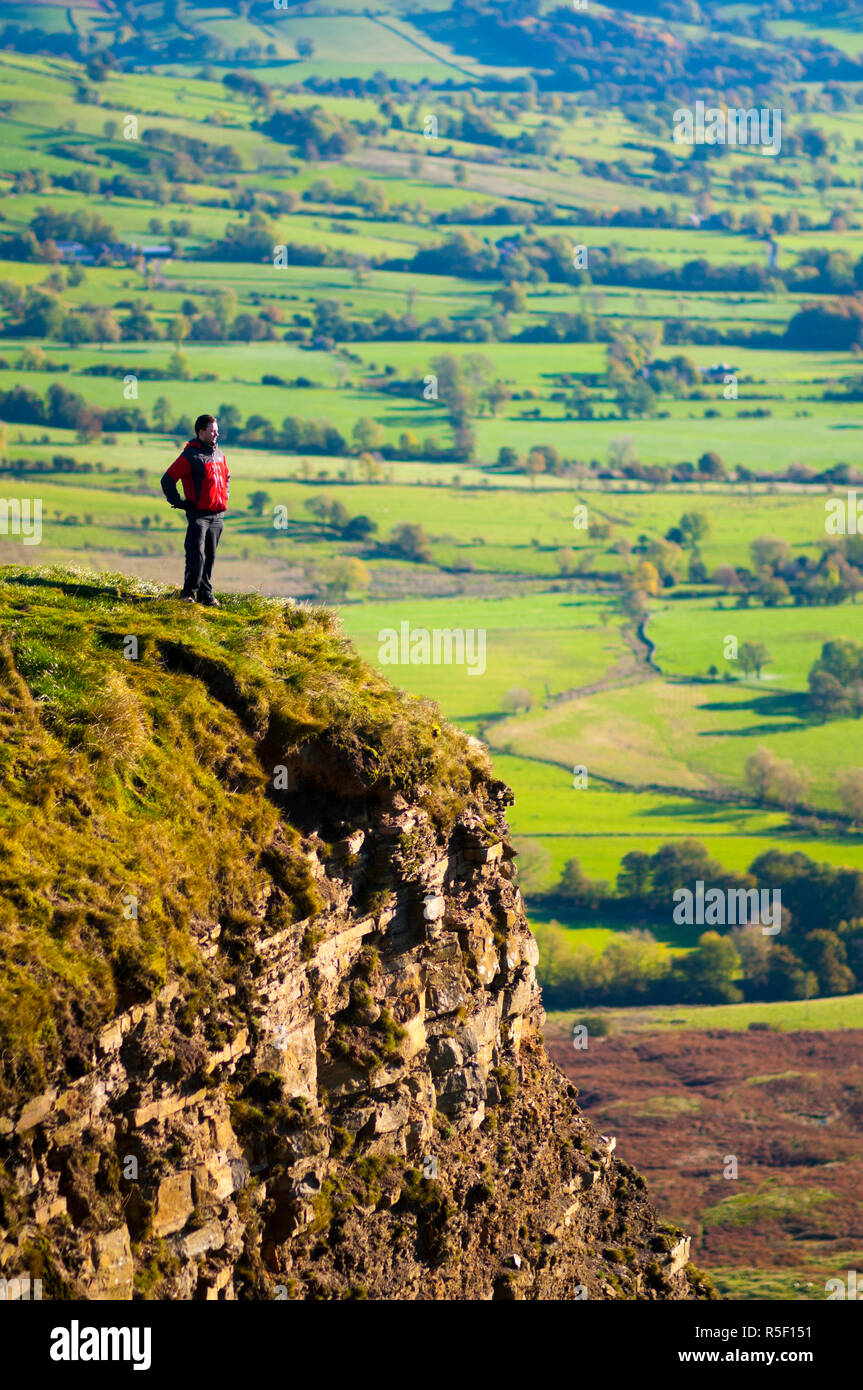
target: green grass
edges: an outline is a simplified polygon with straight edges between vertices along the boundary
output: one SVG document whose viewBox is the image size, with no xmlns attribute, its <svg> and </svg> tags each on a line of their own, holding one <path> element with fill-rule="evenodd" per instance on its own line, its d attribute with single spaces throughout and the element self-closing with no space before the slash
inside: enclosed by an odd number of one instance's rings
<svg viewBox="0 0 863 1390">
<path fill-rule="evenodd" d="M 610 1019 L 616 1031 L 635 1032 L 665 1030 L 670 1028 L 746 1030 L 753 1023 L 767 1023 L 773 1029 L 781 1031 L 814 1031 L 863 1028 L 863 993 L 853 995 L 835 996 L 805 1000 L 747 1004 L 698 1006 L 685 1005 L 624 1009 L 602 1009 L 602 1013 Z M 553 1011 L 548 1016 L 549 1026 L 569 1032 L 572 1026 L 584 1013 L 584 1008 L 577 1010 Z"/>
<path fill-rule="evenodd" d="M 633 789 L 677 788 L 694 793 L 711 787 L 741 791 L 745 800 L 745 762 L 762 744 L 810 776 L 809 797 L 814 807 L 826 811 L 839 808 L 835 779 L 849 767 L 849 739 L 856 727 L 854 720 L 839 720 L 824 724 L 808 724 L 801 701 L 790 704 L 753 679 L 730 684 L 668 682 L 659 679 L 571 701 L 547 710 L 518 716 L 495 725 L 492 747 L 566 767 L 580 762 L 598 776 L 621 781 Z"/>
<path fill-rule="evenodd" d="M 809 1265 L 779 1269 L 762 1269 L 746 1266 L 711 1265 L 710 1275 L 718 1291 L 727 1299 L 743 1301 L 818 1301 L 827 1298 L 826 1279 L 838 1274 L 844 1278 L 846 1270 L 860 1267 L 863 1251 L 846 1253 L 819 1253 Z"/>
<path fill-rule="evenodd" d="M 538 594 L 532 597 L 446 600 L 406 601 L 398 604 L 370 603 L 342 609 L 343 623 L 363 657 L 376 663 L 397 685 L 439 701 L 449 718 L 471 732 L 478 732 L 503 709 L 507 693 L 514 688 L 525 688 L 536 702 L 543 698 L 546 687 L 565 688 L 568 681 L 597 679 L 625 652 L 617 626 L 600 622 L 608 606 L 577 595 Z M 466 665 L 412 666 L 380 665 L 380 633 L 387 628 L 398 631 L 405 620 L 412 627 L 483 630 L 486 635 L 486 669 L 481 675 L 470 675 Z"/>
<path fill-rule="evenodd" d="M 655 662 L 667 676 L 706 673 L 711 665 L 724 674 L 741 675 L 739 662 L 724 658 L 726 637 L 736 637 L 738 644 L 764 642 L 773 658 L 764 668 L 761 684 L 764 689 L 806 691 L 808 672 L 820 655 L 822 643 L 844 637 L 853 638 L 863 629 L 863 618 L 852 604 L 802 610 L 785 605 L 767 611 L 763 608 L 735 609 L 726 598 L 724 611 L 716 611 L 716 600 L 696 600 L 659 606 L 652 612 L 647 634 L 656 647 Z M 779 534 L 788 535 L 787 523 L 777 528 Z"/>
<path fill-rule="evenodd" d="M 702 1212 L 701 1220 L 705 1230 L 717 1226 L 738 1227 L 792 1213 L 808 1212 L 825 1202 L 834 1199 L 835 1194 L 826 1188 L 812 1186 L 805 1190 L 795 1187 L 784 1187 L 775 1182 L 768 1182 L 755 1190 L 730 1195 Z"/>
</svg>

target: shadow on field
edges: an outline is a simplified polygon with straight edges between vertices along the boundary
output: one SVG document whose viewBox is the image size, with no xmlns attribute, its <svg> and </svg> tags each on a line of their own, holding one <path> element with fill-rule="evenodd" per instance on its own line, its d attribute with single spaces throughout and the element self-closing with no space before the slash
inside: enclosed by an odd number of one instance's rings
<svg viewBox="0 0 863 1390">
<path fill-rule="evenodd" d="M 118 597 L 131 604 L 151 604 L 155 602 L 163 601 L 164 596 L 148 594 L 134 594 L 122 589 L 119 585 L 112 585 L 106 580 L 101 584 L 92 584 L 82 581 L 49 577 L 28 571 L 23 571 L 19 574 L 3 576 L 5 581 L 17 585 L 56 590 L 65 594 L 104 602 Z"/>
<path fill-rule="evenodd" d="M 709 702 L 699 705 L 699 709 L 720 712 L 727 715 L 729 711 L 751 711 L 757 714 L 763 722 L 755 723 L 745 728 L 737 729 L 719 728 L 700 731 L 699 737 L 749 738 L 785 732 L 793 732 L 816 722 L 811 717 L 806 693 L 785 692 L 755 694 L 750 698 L 738 700 L 733 705 L 728 702 Z"/>
</svg>

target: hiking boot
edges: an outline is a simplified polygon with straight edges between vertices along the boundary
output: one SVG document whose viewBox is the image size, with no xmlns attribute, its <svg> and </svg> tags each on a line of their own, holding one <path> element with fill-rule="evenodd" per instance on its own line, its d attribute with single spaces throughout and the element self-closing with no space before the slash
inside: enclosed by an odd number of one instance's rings
<svg viewBox="0 0 863 1390">
<path fill-rule="evenodd" d="M 182 601 L 195 603 L 197 600 L 197 596 L 193 593 L 181 592 L 178 598 Z"/>
<path fill-rule="evenodd" d="M 218 600 L 213 596 L 200 599 L 199 601 L 202 606 L 215 607 L 219 607 L 221 606 Z"/>
</svg>

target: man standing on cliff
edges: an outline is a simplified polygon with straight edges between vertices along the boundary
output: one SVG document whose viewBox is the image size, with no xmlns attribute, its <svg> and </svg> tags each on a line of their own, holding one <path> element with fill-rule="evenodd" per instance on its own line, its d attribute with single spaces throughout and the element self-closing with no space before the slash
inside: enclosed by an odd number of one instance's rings
<svg viewBox="0 0 863 1390">
<path fill-rule="evenodd" d="M 195 421 L 195 437 L 188 442 L 182 452 L 161 478 L 161 487 L 172 507 L 185 510 L 188 522 L 185 540 L 185 577 L 180 599 L 190 602 L 198 601 L 205 606 L 219 606 L 212 589 L 212 574 L 229 494 L 229 471 L 224 453 L 218 447 L 219 426 L 215 417 L 205 413 Z M 180 497 L 177 486 L 179 479 L 183 482 L 184 498 Z"/>
</svg>

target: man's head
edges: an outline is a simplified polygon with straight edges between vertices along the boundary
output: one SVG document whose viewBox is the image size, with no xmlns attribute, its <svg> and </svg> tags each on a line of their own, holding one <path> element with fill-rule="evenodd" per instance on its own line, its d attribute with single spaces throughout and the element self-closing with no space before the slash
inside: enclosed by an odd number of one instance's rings
<svg viewBox="0 0 863 1390">
<path fill-rule="evenodd" d="M 203 443 L 213 445 L 217 442 L 219 435 L 218 423 L 215 417 L 209 414 L 204 414 L 199 416 L 195 422 L 195 435 Z"/>
</svg>

